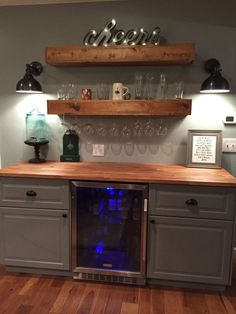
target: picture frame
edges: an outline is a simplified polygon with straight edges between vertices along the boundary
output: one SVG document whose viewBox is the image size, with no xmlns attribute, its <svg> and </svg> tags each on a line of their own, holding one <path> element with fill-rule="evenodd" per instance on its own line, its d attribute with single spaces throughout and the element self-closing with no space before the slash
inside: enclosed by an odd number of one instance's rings
<svg viewBox="0 0 236 314">
<path fill-rule="evenodd" d="M 186 165 L 189 167 L 210 168 L 221 168 L 222 146 L 222 130 L 188 130 L 187 153 L 187 161 Z"/>
</svg>

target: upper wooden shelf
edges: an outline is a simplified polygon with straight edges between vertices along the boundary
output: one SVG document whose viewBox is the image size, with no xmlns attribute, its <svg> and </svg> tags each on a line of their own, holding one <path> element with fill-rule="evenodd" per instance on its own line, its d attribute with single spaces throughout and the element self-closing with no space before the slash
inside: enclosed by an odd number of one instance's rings
<svg viewBox="0 0 236 314">
<path fill-rule="evenodd" d="M 54 47 L 47 47 L 45 50 L 45 55 L 46 63 L 56 66 L 78 66 L 127 65 L 189 65 L 194 61 L 195 55 L 195 45 L 192 43 L 181 43 L 183 44 L 154 45 L 140 46 L 142 45 L 130 46 L 107 46 L 109 47 L 99 46 L 95 47 L 91 46 L 76 46 Z"/>
<path fill-rule="evenodd" d="M 120 116 L 185 116 L 191 114 L 191 105 L 192 101 L 189 99 L 169 99 L 147 100 L 81 100 L 48 100 L 47 103 L 48 110 L 48 114 L 69 115 L 92 116 L 111 116 L 115 115 Z"/>
</svg>

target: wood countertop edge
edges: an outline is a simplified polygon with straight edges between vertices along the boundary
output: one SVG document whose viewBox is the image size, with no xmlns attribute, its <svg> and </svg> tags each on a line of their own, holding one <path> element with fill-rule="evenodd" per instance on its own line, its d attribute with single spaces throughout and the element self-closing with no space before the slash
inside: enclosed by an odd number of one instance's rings
<svg viewBox="0 0 236 314">
<path fill-rule="evenodd" d="M 70 176 L 42 175 L 36 174 L 32 174 L 28 175 L 24 174 L 19 174 L 15 175 L 13 174 L 9 174 L 5 173 L 7 174 L 0 174 L 0 177 L 19 178 L 45 179 L 57 180 L 80 181 L 96 181 L 100 182 L 104 181 L 109 182 L 124 182 L 129 183 L 164 184 L 169 184 L 178 185 L 201 186 L 208 186 L 229 187 L 236 188 L 236 182 L 224 182 L 220 181 L 216 182 L 206 181 L 196 181 L 198 180 L 193 181 L 189 180 L 190 181 L 182 180 L 174 180 L 158 179 L 154 180 L 146 179 L 127 179 L 119 177 L 115 177 L 111 178 L 104 177 L 96 178 L 98 177 Z"/>
<path fill-rule="evenodd" d="M 106 162 L 84 162 L 76 163 L 70 162 L 64 163 L 57 161 L 48 161 L 42 164 L 31 164 L 26 161 L 10 165 L 4 168 L 0 169 L 0 177 L 34 178 L 43 179 L 70 180 L 120 182 L 140 183 L 171 184 L 178 185 L 209 186 L 236 187 L 236 178 L 224 169 L 190 168 L 184 165 L 174 164 L 142 163 L 128 163 Z M 178 172 L 170 176 L 170 171 L 175 173 L 175 169 Z M 140 171 L 136 170 L 140 167 Z"/>
</svg>

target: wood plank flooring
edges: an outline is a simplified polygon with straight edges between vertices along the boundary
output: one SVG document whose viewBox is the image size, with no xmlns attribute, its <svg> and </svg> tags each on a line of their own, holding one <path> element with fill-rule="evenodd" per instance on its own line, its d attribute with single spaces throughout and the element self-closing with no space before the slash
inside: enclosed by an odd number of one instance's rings
<svg viewBox="0 0 236 314">
<path fill-rule="evenodd" d="M 220 293 L 202 290 L 196 290 L 176 288 L 171 288 L 159 286 L 155 288 L 130 286 L 124 285 L 114 285 L 103 283 L 98 283 L 74 281 L 70 278 L 13 273 L 6 272 L 3 266 L 0 266 L 0 314 L 40 314 L 113 314 L 236 314 L 236 263 L 234 267 L 232 287 L 227 288 L 226 291 Z"/>
</svg>

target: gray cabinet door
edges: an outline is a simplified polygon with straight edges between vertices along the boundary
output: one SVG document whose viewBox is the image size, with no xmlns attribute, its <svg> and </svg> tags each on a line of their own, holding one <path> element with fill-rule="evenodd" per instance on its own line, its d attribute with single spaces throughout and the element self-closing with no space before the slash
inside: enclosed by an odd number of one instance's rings
<svg viewBox="0 0 236 314">
<path fill-rule="evenodd" d="M 69 247 L 70 243 L 69 230 L 70 221 L 69 212 L 65 210 L 24 209 L 20 208 L 6 208 L 2 207 L 0 210 L 0 243 L 2 263 L 5 265 L 54 269 L 65 270 L 69 270 Z"/>
<path fill-rule="evenodd" d="M 148 279 L 149 278 L 211 284 L 220 284 L 225 285 L 230 284 L 230 274 L 232 247 L 233 222 L 213 220 L 184 218 L 179 218 L 155 216 L 149 216 L 149 236 L 147 274 Z"/>
</svg>

